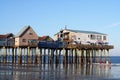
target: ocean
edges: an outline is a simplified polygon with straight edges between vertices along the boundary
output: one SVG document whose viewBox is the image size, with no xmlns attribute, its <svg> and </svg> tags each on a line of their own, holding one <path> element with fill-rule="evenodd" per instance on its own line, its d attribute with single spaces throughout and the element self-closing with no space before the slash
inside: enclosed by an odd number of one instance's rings
<svg viewBox="0 0 120 80">
<path fill-rule="evenodd" d="M 113 64 L 119 64 L 120 62 L 120 56 L 111 56 L 110 59 L 111 60 Z"/>
<path fill-rule="evenodd" d="M 112 64 L 81 64 L 83 65 L 79 64 L 4 64 L 0 63 L 0 80 L 120 80 L 120 56 L 112 56 L 110 57 Z"/>
</svg>

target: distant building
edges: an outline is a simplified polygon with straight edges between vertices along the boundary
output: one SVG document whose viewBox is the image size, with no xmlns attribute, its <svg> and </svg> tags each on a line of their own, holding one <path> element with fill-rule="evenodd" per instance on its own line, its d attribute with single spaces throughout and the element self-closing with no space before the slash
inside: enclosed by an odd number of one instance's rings
<svg viewBox="0 0 120 80">
<path fill-rule="evenodd" d="M 21 30 L 15 37 L 15 46 L 25 46 L 34 45 L 34 42 L 37 47 L 37 43 L 38 37 L 36 33 L 34 31 L 30 26 L 26 26 L 22 29 Z"/>
<path fill-rule="evenodd" d="M 69 43 L 70 42 L 76 42 L 82 44 L 107 44 L 108 43 L 107 39 L 107 35 L 102 33 L 91 31 L 85 31 L 77 30 L 66 29 L 62 30 L 56 34 L 54 36 L 54 40 L 58 40 L 59 39 L 65 41 Z"/>
<path fill-rule="evenodd" d="M 9 34 L 0 34 L 0 46 L 14 46 L 14 35 L 11 33 L 7 33 Z"/>
</svg>

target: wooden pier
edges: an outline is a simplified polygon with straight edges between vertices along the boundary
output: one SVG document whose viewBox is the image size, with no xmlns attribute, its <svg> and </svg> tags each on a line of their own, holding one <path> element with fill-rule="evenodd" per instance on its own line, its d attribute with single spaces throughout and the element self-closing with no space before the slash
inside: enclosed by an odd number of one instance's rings
<svg viewBox="0 0 120 80">
<path fill-rule="evenodd" d="M 73 63 L 84 64 L 101 63 L 106 63 L 107 60 L 110 64 L 111 63 L 110 58 L 110 51 L 108 50 L 113 49 L 113 46 L 111 45 L 84 45 L 80 44 L 78 45 L 70 44 L 65 47 L 61 48 L 51 48 L 47 47 L 47 48 L 35 46 L 6 46 L 0 47 L 0 63 L 4 63 L 4 64 L 8 63 L 23 64 L 34 64 L 32 63 L 39 64 L 50 64 L 52 63 L 59 64 L 57 63 L 62 64 L 68 64 Z"/>
</svg>

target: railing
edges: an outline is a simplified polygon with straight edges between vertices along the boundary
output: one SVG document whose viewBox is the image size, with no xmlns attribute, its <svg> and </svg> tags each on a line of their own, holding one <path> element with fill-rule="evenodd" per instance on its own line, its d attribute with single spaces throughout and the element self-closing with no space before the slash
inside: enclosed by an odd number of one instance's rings
<svg viewBox="0 0 120 80">
<path fill-rule="evenodd" d="M 85 49 L 113 49 L 114 48 L 113 45 L 91 45 L 79 44 L 69 44 L 68 43 L 67 48 L 72 48 Z"/>
</svg>

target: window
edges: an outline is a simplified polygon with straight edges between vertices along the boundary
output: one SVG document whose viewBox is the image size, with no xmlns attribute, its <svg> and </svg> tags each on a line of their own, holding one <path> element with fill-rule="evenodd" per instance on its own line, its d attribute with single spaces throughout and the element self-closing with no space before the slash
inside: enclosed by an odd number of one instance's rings
<svg viewBox="0 0 120 80">
<path fill-rule="evenodd" d="M 103 40 L 106 40 L 106 36 L 103 36 Z"/>
<path fill-rule="evenodd" d="M 96 36 L 94 35 L 90 35 L 90 38 L 93 40 L 97 39 L 96 38 Z"/>
<path fill-rule="evenodd" d="M 88 37 L 89 39 L 89 34 Z"/>
<path fill-rule="evenodd" d="M 60 34 L 60 37 L 63 37 L 63 34 Z"/>
<path fill-rule="evenodd" d="M 74 35 L 70 38 L 72 38 L 72 40 L 76 40 L 76 36 Z"/>
<path fill-rule="evenodd" d="M 26 39 L 23 39 L 22 42 L 26 42 Z"/>
<path fill-rule="evenodd" d="M 34 34 L 30 32 L 29 35 L 33 35 Z"/>
<path fill-rule="evenodd" d="M 102 38 L 99 34 L 97 37 L 97 40 L 101 40 Z"/>
</svg>

